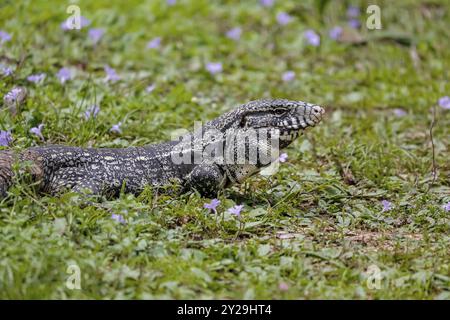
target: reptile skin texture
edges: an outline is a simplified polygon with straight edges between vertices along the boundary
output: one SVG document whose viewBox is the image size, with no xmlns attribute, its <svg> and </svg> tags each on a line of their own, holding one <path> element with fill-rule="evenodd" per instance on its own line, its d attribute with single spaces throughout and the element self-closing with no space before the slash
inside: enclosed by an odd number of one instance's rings
<svg viewBox="0 0 450 320">
<path fill-rule="evenodd" d="M 324 111 L 322 107 L 305 102 L 280 99 L 251 101 L 236 108 L 203 125 L 200 130 L 194 131 L 172 141 L 140 147 L 124 148 L 85 148 L 65 146 L 46 146 L 30 148 L 19 154 L 15 154 L 10 150 L 0 151 L 0 199 L 6 196 L 9 188 L 18 175 L 27 175 L 35 182 L 42 193 L 56 195 L 71 190 L 76 192 L 109 197 L 116 197 L 122 192 L 138 194 L 147 186 L 157 189 L 179 184 L 182 192 L 197 190 L 202 196 L 213 197 L 222 189 L 236 183 L 240 183 L 248 177 L 258 172 L 277 158 L 270 156 L 276 138 L 275 148 L 282 150 L 295 140 L 306 128 L 314 126 L 320 122 Z M 195 161 L 196 156 L 208 150 L 220 150 L 225 143 L 228 149 L 220 157 L 214 156 L 214 152 L 207 153 L 211 156 Z M 24 169 L 18 171 L 13 169 L 17 163 L 27 163 Z M 243 155 L 242 161 L 236 161 L 238 153 Z M 251 148 L 256 151 L 256 155 L 251 154 Z M 180 162 L 180 154 L 185 161 Z"/>
</svg>

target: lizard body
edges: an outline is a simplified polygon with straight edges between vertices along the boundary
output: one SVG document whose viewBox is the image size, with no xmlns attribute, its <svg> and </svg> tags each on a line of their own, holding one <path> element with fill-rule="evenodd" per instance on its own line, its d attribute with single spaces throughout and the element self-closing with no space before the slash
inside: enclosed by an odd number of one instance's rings
<svg viewBox="0 0 450 320">
<path fill-rule="evenodd" d="M 140 147 L 120 148 L 85 148 L 62 146 L 46 146 L 29 148 L 18 155 L 10 151 L 0 151 L 0 197 L 5 196 L 14 176 L 13 165 L 15 161 L 29 161 L 31 165 L 29 171 L 34 181 L 38 181 L 40 190 L 45 193 L 56 195 L 68 190 L 99 195 L 117 196 L 122 191 L 138 194 L 148 185 L 155 187 L 163 187 L 174 182 L 182 186 L 184 191 L 195 189 L 203 195 L 211 197 L 216 195 L 219 190 L 234 183 L 239 183 L 271 163 L 275 159 L 271 153 L 274 148 L 283 149 L 296 139 L 303 130 L 320 122 L 324 111 L 320 106 L 298 101 L 276 99 L 251 101 L 207 123 L 199 130 L 181 136 L 179 141 L 172 141 Z"/>
</svg>

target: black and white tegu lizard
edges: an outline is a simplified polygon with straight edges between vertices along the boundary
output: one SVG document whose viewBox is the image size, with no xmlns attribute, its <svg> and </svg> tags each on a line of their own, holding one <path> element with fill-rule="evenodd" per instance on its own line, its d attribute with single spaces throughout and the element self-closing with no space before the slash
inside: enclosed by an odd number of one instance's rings
<svg viewBox="0 0 450 320">
<path fill-rule="evenodd" d="M 238 107 L 205 124 L 199 129 L 172 141 L 140 147 L 120 148 L 86 148 L 62 146 L 31 147 L 18 155 L 8 150 L 0 151 L 0 199 L 6 195 L 14 176 L 13 166 L 16 161 L 30 163 L 27 170 L 41 192 L 56 195 L 67 190 L 98 195 L 117 196 L 122 191 L 138 194 L 148 185 L 157 188 L 175 183 L 180 185 L 184 191 L 195 189 L 202 195 L 212 197 L 221 189 L 234 183 L 238 183 L 269 165 L 276 157 L 278 149 L 284 149 L 299 136 L 306 128 L 314 126 L 321 121 L 324 110 L 321 106 L 303 102 L 281 99 L 253 101 Z"/>
</svg>

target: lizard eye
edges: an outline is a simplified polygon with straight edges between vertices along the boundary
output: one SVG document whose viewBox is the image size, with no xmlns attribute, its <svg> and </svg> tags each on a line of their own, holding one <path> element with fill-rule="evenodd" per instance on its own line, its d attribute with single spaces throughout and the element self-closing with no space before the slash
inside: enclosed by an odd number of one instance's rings
<svg viewBox="0 0 450 320">
<path fill-rule="evenodd" d="M 277 115 L 282 115 L 286 113 L 286 110 L 282 109 L 277 109 L 273 112 Z"/>
</svg>

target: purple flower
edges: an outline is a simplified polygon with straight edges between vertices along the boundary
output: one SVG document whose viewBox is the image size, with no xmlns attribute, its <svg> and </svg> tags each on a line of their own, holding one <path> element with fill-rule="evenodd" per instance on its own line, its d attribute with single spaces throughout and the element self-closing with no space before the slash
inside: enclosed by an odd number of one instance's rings
<svg viewBox="0 0 450 320">
<path fill-rule="evenodd" d="M 120 123 L 115 124 L 111 127 L 110 131 L 118 134 L 121 134 L 122 132 L 121 128 L 120 128 L 122 124 L 122 122 L 118 122 Z"/>
<path fill-rule="evenodd" d="M 150 84 L 152 85 L 147 86 L 145 90 L 148 94 L 149 93 L 153 92 L 156 87 L 154 84 Z"/>
<path fill-rule="evenodd" d="M 5 76 L 9 76 L 13 74 L 13 72 L 11 68 L 9 67 L 3 67 L 2 70 L 3 75 Z"/>
<path fill-rule="evenodd" d="M 402 117 L 406 115 L 407 114 L 406 111 L 400 108 L 396 108 L 395 110 L 394 108 L 394 112 L 395 116 L 400 117 Z"/>
<path fill-rule="evenodd" d="M 351 28 L 358 29 L 360 26 L 361 25 L 359 20 L 355 19 L 350 19 L 348 22 L 348 24 Z"/>
<path fill-rule="evenodd" d="M 276 17 L 278 24 L 283 25 L 283 26 L 286 25 L 292 21 L 292 17 L 288 14 L 285 12 L 279 12 Z"/>
<path fill-rule="evenodd" d="M 238 27 L 234 27 L 236 28 L 233 28 L 228 31 L 227 30 L 226 36 L 230 39 L 238 41 L 240 38 L 242 33 L 242 29 Z"/>
<path fill-rule="evenodd" d="M 41 73 L 39 74 L 31 75 L 27 77 L 27 80 L 30 82 L 35 83 L 39 83 L 43 81 L 45 79 L 46 75 L 45 73 Z"/>
<path fill-rule="evenodd" d="M 77 29 L 77 28 L 76 24 L 75 26 L 76 18 L 72 16 L 73 17 L 66 18 L 68 19 L 63 22 L 62 22 L 60 26 L 62 30 L 66 31 L 69 30 Z M 90 24 L 90 20 L 89 20 L 83 16 L 80 16 L 80 29 L 89 25 Z"/>
<path fill-rule="evenodd" d="M 283 163 L 287 161 L 288 155 L 286 153 L 282 153 L 279 157 L 278 160 Z"/>
<path fill-rule="evenodd" d="M 172 6 L 176 4 L 176 0 L 166 0 L 167 4 L 170 6 Z"/>
<path fill-rule="evenodd" d="M 439 106 L 443 108 L 444 109 L 450 109 L 450 97 L 448 96 L 443 96 L 445 97 L 441 97 L 438 101 Z"/>
<path fill-rule="evenodd" d="M 58 71 L 57 76 L 61 83 L 62 84 L 63 84 L 67 81 L 72 79 L 72 75 L 70 69 L 63 67 Z"/>
<path fill-rule="evenodd" d="M 0 130 L 0 146 L 9 146 L 9 145 L 12 141 L 12 136 L 10 131 L 6 131 Z"/>
<path fill-rule="evenodd" d="M 282 291 L 288 291 L 289 289 L 289 285 L 285 282 L 280 282 L 279 285 L 279 290 Z"/>
<path fill-rule="evenodd" d="M 90 20 L 89 20 L 83 16 L 80 16 L 81 28 L 82 28 L 89 25 L 91 23 Z"/>
<path fill-rule="evenodd" d="M 346 13 L 348 18 L 356 18 L 360 16 L 360 11 L 359 7 L 355 6 L 349 6 Z"/>
<path fill-rule="evenodd" d="M 265 7 L 272 7 L 274 3 L 274 0 L 260 0 L 260 4 Z"/>
<path fill-rule="evenodd" d="M 447 203 L 442 206 L 442 207 L 446 212 L 450 212 L 450 202 L 447 202 Z"/>
<path fill-rule="evenodd" d="M 13 115 L 17 114 L 19 106 L 23 104 L 27 96 L 27 92 L 25 88 L 23 87 L 15 87 L 3 97 L 3 101 L 4 105 L 8 107 L 10 111 Z"/>
<path fill-rule="evenodd" d="M 66 20 L 60 24 L 60 28 L 65 31 L 69 30 L 72 28 L 68 26 L 71 25 L 69 26 L 73 25 L 71 24 L 69 19 Z"/>
<path fill-rule="evenodd" d="M 42 134 L 42 130 L 44 126 L 44 124 L 39 124 L 38 127 L 34 127 L 30 129 L 30 133 L 34 134 L 43 140 L 45 140 Z"/>
<path fill-rule="evenodd" d="M 329 37 L 335 40 L 339 39 L 339 38 L 341 35 L 343 30 L 342 27 L 338 26 L 334 27 L 329 31 Z"/>
<path fill-rule="evenodd" d="M 161 37 L 157 37 L 153 39 L 147 43 L 147 49 L 155 49 L 159 48 L 161 44 L 161 39 L 162 41 Z"/>
<path fill-rule="evenodd" d="M 228 211 L 229 213 L 237 216 L 238 217 L 240 217 L 242 209 L 243 209 L 243 205 L 236 205 L 233 207 L 228 209 Z"/>
<path fill-rule="evenodd" d="M 123 216 L 119 214 L 114 214 L 114 212 L 111 216 L 111 218 L 117 222 L 122 224 L 126 224 L 126 222 Z"/>
<path fill-rule="evenodd" d="M 21 94 L 23 89 L 19 88 L 15 87 L 17 88 L 14 88 L 4 96 L 4 101 L 5 101 L 9 103 L 16 103 Z"/>
<path fill-rule="evenodd" d="M 282 74 L 282 80 L 285 82 L 289 82 L 295 79 L 295 75 L 296 75 L 294 71 L 287 71 Z"/>
<path fill-rule="evenodd" d="M 98 28 L 91 28 L 90 30 L 89 28 L 88 35 L 89 37 L 94 44 L 98 43 L 103 36 L 105 32 L 104 29 Z"/>
<path fill-rule="evenodd" d="M 216 199 L 212 199 L 210 203 L 205 203 L 203 207 L 206 209 L 208 209 L 212 211 L 217 214 L 216 207 L 217 209 L 217 207 L 221 202 L 220 200 Z"/>
<path fill-rule="evenodd" d="M 320 44 L 320 37 L 314 30 L 310 29 L 309 29 L 304 32 L 304 36 L 306 40 L 310 45 L 315 46 L 319 46 Z"/>
<path fill-rule="evenodd" d="M 386 212 L 391 210 L 392 208 L 393 210 L 393 204 L 390 202 L 386 200 L 382 200 L 381 203 L 383 207 L 382 212 Z"/>
<path fill-rule="evenodd" d="M 11 36 L 10 34 L 2 30 L 0 30 L 0 44 L 10 41 L 12 37 Z"/>
<path fill-rule="evenodd" d="M 222 64 L 223 63 L 217 62 L 210 62 L 206 64 L 206 68 L 208 72 L 213 75 L 216 74 L 221 73 L 223 69 Z"/>
<path fill-rule="evenodd" d="M 85 116 L 86 120 L 88 120 L 92 117 L 95 118 L 98 114 L 100 111 L 100 109 L 98 105 L 91 105 L 85 112 Z"/>
<path fill-rule="evenodd" d="M 104 66 L 104 71 L 106 72 L 106 76 L 105 80 L 108 81 L 115 82 L 119 80 L 120 80 L 120 76 L 116 73 L 115 69 L 114 69 L 107 65 Z"/>
</svg>

